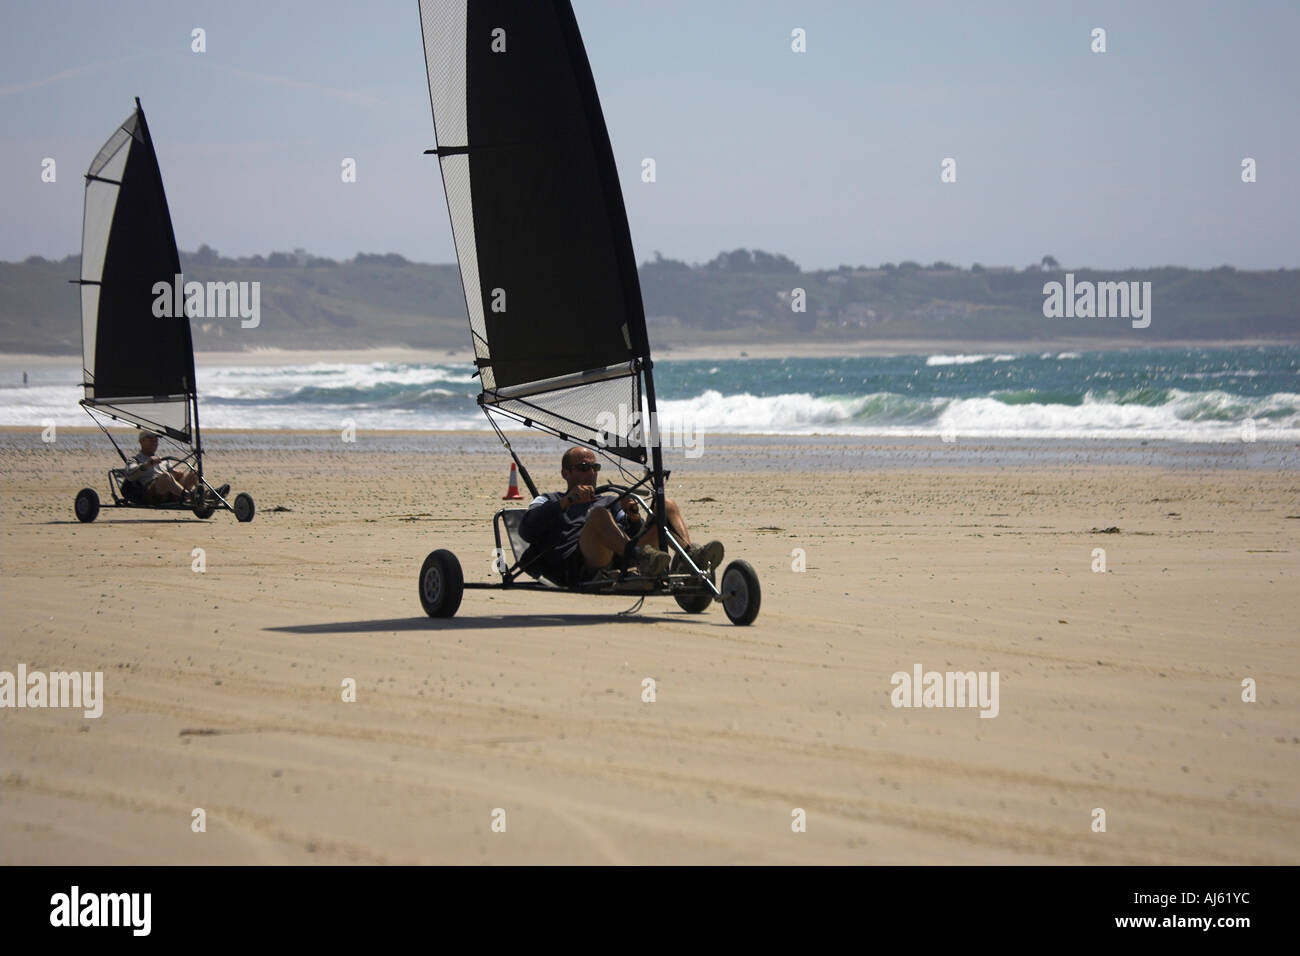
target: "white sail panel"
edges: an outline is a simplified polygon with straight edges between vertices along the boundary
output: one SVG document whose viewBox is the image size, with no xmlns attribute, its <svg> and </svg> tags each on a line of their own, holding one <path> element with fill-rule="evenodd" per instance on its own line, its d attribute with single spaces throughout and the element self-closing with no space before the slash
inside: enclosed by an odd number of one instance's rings
<svg viewBox="0 0 1300 956">
<path fill-rule="evenodd" d="M 95 402 L 88 397 L 87 404 L 97 412 L 153 430 L 169 434 L 174 437 L 189 435 L 191 426 L 190 404 L 189 396 L 180 396 L 167 400 L 158 400 L 151 396 L 125 397 L 115 397 L 109 401 Z"/>
<path fill-rule="evenodd" d="M 465 38 L 467 29 L 467 0 L 420 0 L 420 10 L 430 97 L 435 119 L 435 140 L 439 146 L 464 146 L 468 144 L 466 66 L 466 42 L 448 42 L 448 37 Z M 490 35 L 481 39 L 486 46 L 490 41 Z"/>
<path fill-rule="evenodd" d="M 440 158 L 452 227 L 469 317 L 473 345 L 476 358 L 489 359 L 489 352 L 484 311 L 484 299 L 480 285 L 468 156 L 460 154 Z M 484 388 L 493 388 L 491 366 L 483 366 Z"/>
</svg>

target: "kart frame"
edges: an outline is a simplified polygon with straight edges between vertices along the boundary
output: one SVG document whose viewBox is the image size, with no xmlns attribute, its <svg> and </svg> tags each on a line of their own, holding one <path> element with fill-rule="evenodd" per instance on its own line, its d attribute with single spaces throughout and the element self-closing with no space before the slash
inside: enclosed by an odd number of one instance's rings
<svg viewBox="0 0 1300 956">
<path fill-rule="evenodd" d="M 665 527 L 661 539 L 667 541 L 669 554 L 675 554 L 686 567 L 685 571 L 650 577 L 623 568 L 616 578 L 599 579 L 572 586 L 559 585 L 548 580 L 519 581 L 529 568 L 547 553 L 542 551 L 524 565 L 522 553 L 515 553 L 515 544 L 506 525 L 509 511 L 523 511 L 527 509 L 501 509 L 494 515 L 493 524 L 498 568 L 502 577 L 501 582 L 466 582 L 464 587 L 476 589 L 515 589 L 644 597 L 661 596 L 697 596 L 707 594 L 713 599 L 722 599 L 722 593 L 709 575 L 696 565 L 675 535 Z M 597 497 L 613 493 L 620 499 L 631 495 L 648 517 L 652 513 L 646 500 L 635 492 L 652 476 L 648 475 L 634 486 L 604 484 L 594 489 Z M 502 545 L 503 531 L 516 560 L 507 567 L 504 560 L 505 552 Z M 637 542 L 655 523 L 651 521 L 643 521 L 642 526 L 631 540 Z"/>
<path fill-rule="evenodd" d="M 705 570 L 696 565 L 683 545 L 667 527 L 662 512 L 655 514 L 637 491 L 653 477 L 652 471 L 633 485 L 603 484 L 595 489 L 597 496 L 613 493 L 622 498 L 631 495 L 647 515 L 640 529 L 630 540 L 639 541 L 652 526 L 662 528 L 660 540 L 668 546 L 664 549 L 677 556 L 678 570 L 652 577 L 624 568 L 614 576 L 604 576 L 576 585 L 560 585 L 540 575 L 535 581 L 522 578 L 547 552 L 536 554 L 525 563 L 510 522 L 520 520 L 526 508 L 498 509 L 493 518 L 495 547 L 493 567 L 500 576 L 500 581 L 465 581 L 461 565 L 453 553 L 442 548 L 429 554 L 420 572 L 419 589 L 421 603 L 429 617 L 454 617 L 465 590 L 533 591 L 637 598 L 637 604 L 627 613 L 637 610 L 646 597 L 673 597 L 685 612 L 695 614 L 705 611 L 716 599 L 734 625 L 748 625 L 756 618 L 762 598 L 757 574 L 747 561 L 732 560 L 718 579 L 719 569 Z M 531 491 L 537 491 L 521 466 L 520 470 Z M 506 562 L 507 548 L 514 561 Z"/>
</svg>

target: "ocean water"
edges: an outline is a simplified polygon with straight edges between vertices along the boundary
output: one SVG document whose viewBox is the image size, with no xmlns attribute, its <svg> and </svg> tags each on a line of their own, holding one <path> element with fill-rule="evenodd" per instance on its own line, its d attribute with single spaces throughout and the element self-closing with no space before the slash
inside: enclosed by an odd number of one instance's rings
<svg viewBox="0 0 1300 956">
<path fill-rule="evenodd" d="M 1300 441 L 1300 347 L 954 354 L 943 352 L 906 356 L 692 361 L 661 359 L 655 365 L 662 432 L 708 435 L 816 435 L 890 438 L 995 439 L 1097 439 L 1220 443 Z M 230 364 L 198 368 L 202 424 L 211 429 L 339 429 L 351 421 L 359 431 L 489 429 L 474 400 L 478 390 L 469 365 L 336 362 L 277 366 L 240 365 L 233 354 Z M 0 356 L 0 425 L 40 427 L 47 420 L 66 427 L 90 424 L 81 408 L 78 361 L 73 357 L 66 366 L 29 369 L 29 385 L 21 386 L 22 368 Z"/>
</svg>

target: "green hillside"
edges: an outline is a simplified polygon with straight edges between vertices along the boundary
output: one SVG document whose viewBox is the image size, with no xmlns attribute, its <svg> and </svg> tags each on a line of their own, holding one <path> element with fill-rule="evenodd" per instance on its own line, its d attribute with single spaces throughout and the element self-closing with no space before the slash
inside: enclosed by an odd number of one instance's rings
<svg viewBox="0 0 1300 956">
<path fill-rule="evenodd" d="M 1174 339 L 1237 341 L 1246 338 L 1300 340 L 1300 270 L 1250 272 L 1231 269 L 1194 270 L 1172 267 L 1121 272 L 1072 268 L 1076 281 L 1151 281 L 1153 309 L 1151 327 L 1139 331 L 1122 319 L 1043 317 L 1043 283 L 1062 280 L 1067 269 L 1031 267 L 1021 270 L 907 263 L 806 272 L 785 257 L 738 249 L 697 266 L 658 256 L 639 271 L 653 345 L 659 348 L 709 343 L 824 342 L 887 339 L 1035 341 L 1061 338 L 1131 339 L 1135 345 Z M 257 329 L 241 329 L 237 319 L 195 320 L 195 344 L 202 351 L 269 347 L 315 349 L 396 346 L 442 349 L 468 346 L 463 295 L 456 266 L 412 263 L 397 255 L 360 255 L 343 263 L 294 252 L 227 260 L 207 247 L 181 256 L 187 280 L 260 282 L 261 322 Z M 33 257 L 21 263 L 0 263 L 0 352 L 71 353 L 80 349 L 78 292 L 68 281 L 78 275 L 77 256 L 54 261 Z M 799 288 L 804 291 L 805 312 L 791 308 Z"/>
</svg>

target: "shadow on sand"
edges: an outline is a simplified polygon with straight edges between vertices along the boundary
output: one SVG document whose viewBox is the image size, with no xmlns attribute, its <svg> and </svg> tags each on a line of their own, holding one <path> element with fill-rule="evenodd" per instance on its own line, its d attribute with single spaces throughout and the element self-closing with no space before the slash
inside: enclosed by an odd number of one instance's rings
<svg viewBox="0 0 1300 956">
<path fill-rule="evenodd" d="M 603 614 L 575 614 L 553 615 L 520 614 L 442 618 L 418 617 L 325 623 L 263 628 L 266 631 L 293 634 L 337 634 L 397 631 L 461 630 L 537 627 L 566 627 L 665 622 L 689 616 L 684 614 L 671 617 L 662 616 Z"/>
<path fill-rule="evenodd" d="M 149 524 L 179 524 L 183 523 L 200 524 L 211 523 L 211 519 L 199 519 L 189 513 L 187 516 L 179 516 L 172 518 L 146 518 L 142 517 L 116 518 L 107 524 L 111 525 L 123 523 L 130 525 Z M 74 518 L 67 520 L 47 520 L 43 522 L 28 522 L 29 524 L 60 525 L 105 526 L 102 518 L 94 522 L 86 523 Z"/>
</svg>

